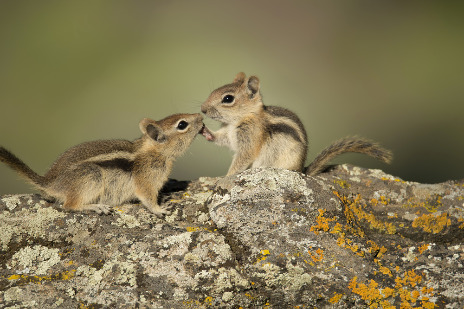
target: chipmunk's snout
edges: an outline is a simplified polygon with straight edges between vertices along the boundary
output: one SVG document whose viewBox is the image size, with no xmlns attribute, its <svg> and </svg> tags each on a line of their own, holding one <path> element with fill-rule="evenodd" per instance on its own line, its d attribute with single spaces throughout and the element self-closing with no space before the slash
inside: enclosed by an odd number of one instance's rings
<svg viewBox="0 0 464 309">
<path fill-rule="evenodd" d="M 207 114 L 207 108 L 206 107 L 202 105 L 201 107 L 201 111 L 203 114 Z"/>
</svg>

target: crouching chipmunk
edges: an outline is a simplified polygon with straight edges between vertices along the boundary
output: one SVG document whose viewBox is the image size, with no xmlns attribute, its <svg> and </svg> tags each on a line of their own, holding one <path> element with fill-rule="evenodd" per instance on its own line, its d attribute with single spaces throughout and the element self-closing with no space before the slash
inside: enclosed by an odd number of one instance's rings
<svg viewBox="0 0 464 309">
<path fill-rule="evenodd" d="M 172 168 L 174 160 L 187 149 L 195 137 L 203 128 L 203 117 L 199 114 L 175 114 L 158 121 L 145 118 L 139 124 L 143 136 L 133 142 L 125 140 L 105 140 L 86 142 L 71 148 L 62 154 L 53 164 L 44 176 L 40 176 L 14 155 L 4 148 L 0 146 L 0 161 L 5 163 L 40 190 L 45 198 L 63 203 L 63 208 L 72 211 L 79 211 L 90 210 L 100 213 L 108 214 L 113 206 L 117 206 L 137 198 L 149 210 L 158 216 L 165 214 L 170 214 L 170 207 L 160 207 L 157 200 L 159 191 L 167 180 Z"/>
</svg>

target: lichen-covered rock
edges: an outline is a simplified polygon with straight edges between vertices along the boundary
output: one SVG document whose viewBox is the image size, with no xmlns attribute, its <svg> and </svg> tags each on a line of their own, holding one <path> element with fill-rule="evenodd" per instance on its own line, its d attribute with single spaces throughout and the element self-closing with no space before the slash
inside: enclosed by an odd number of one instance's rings
<svg viewBox="0 0 464 309">
<path fill-rule="evenodd" d="M 50 205 L 37 195 L 0 196 L 0 308 L 245 308 L 413 308 L 463 308 L 464 301 L 464 182 L 452 182 L 430 185 L 406 182 L 377 170 L 369 170 L 343 165 L 317 177 L 311 177 L 285 170 L 266 168 L 249 170 L 237 175 L 220 178 L 204 178 L 191 182 L 170 181 L 161 197 L 161 203 L 174 204 L 174 213 L 162 219 L 153 216 L 140 205 L 130 204 L 115 208 L 111 216 L 100 216 L 94 213 L 71 213 L 63 211 L 59 205 Z"/>
</svg>

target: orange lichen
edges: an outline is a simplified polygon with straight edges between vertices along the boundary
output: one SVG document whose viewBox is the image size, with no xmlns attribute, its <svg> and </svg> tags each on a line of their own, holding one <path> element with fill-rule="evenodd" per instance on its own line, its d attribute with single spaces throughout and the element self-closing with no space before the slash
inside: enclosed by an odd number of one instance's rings
<svg viewBox="0 0 464 309">
<path fill-rule="evenodd" d="M 350 282 L 348 286 L 352 291 L 354 293 L 360 295 L 362 299 L 367 301 L 371 308 L 378 308 L 379 303 L 384 308 L 389 308 L 390 306 L 386 307 L 385 298 L 383 294 L 383 290 L 378 288 L 378 283 L 371 279 L 368 285 L 361 283 L 357 284 L 357 277 L 354 277 Z M 391 292 L 388 289 L 387 293 Z M 390 307 L 393 308 L 395 307 Z"/>
<path fill-rule="evenodd" d="M 334 191 L 332 191 L 340 200 L 345 207 L 344 211 L 345 217 L 348 223 L 344 228 L 348 232 L 361 237 L 364 237 L 365 235 L 364 231 L 359 227 L 354 227 L 355 217 L 353 213 L 350 208 L 350 204 L 355 203 L 356 203 L 360 200 L 361 196 L 359 195 L 358 195 L 353 202 L 350 202 L 347 197 L 343 196 L 341 196 L 338 192 Z"/>
<path fill-rule="evenodd" d="M 349 182 L 339 179 L 332 181 L 337 184 L 342 188 L 350 188 L 350 184 L 347 183 Z"/>
<path fill-rule="evenodd" d="M 339 294 L 335 292 L 334 291 L 334 296 L 331 298 L 329 300 L 330 303 L 334 304 L 339 302 L 343 295 L 344 294 Z"/>
<path fill-rule="evenodd" d="M 42 281 L 50 281 L 65 280 L 69 280 L 73 278 L 75 274 L 76 270 L 69 270 L 71 271 L 66 271 L 56 274 L 48 276 L 38 276 L 18 275 L 16 274 L 9 277 L 8 280 L 13 280 L 22 279 L 26 282 L 33 283 L 41 284 Z"/>
<path fill-rule="evenodd" d="M 423 202 L 416 202 L 418 199 L 415 197 L 409 198 L 406 204 L 403 205 L 403 207 L 412 208 L 418 207 L 422 207 L 426 209 L 429 212 L 436 212 L 438 209 L 438 207 L 442 206 L 442 201 L 441 203 L 442 196 L 436 194 L 434 195 L 429 197 Z"/>
<path fill-rule="evenodd" d="M 322 249 L 320 248 L 316 249 L 315 254 L 314 254 L 309 250 L 308 249 L 308 253 L 310 257 L 314 262 L 318 262 L 323 260 L 324 256 L 324 253 Z"/>
<path fill-rule="evenodd" d="M 414 287 L 423 280 L 421 276 L 416 274 L 414 270 L 411 270 L 404 273 L 404 278 L 398 277 L 395 280 L 396 284 L 395 286 L 396 288 L 400 288 L 404 286 L 409 285 L 412 287 Z"/>
<path fill-rule="evenodd" d="M 382 272 L 384 274 L 389 275 L 389 277 L 392 277 L 393 276 L 391 270 L 386 267 L 380 266 L 380 272 Z"/>
<path fill-rule="evenodd" d="M 356 216 L 360 220 L 364 220 L 368 222 L 371 228 L 377 229 L 377 230 L 386 232 L 388 234 L 396 234 L 396 227 L 393 223 L 383 222 L 377 219 L 373 213 L 368 213 L 362 208 L 367 206 L 361 203 L 361 196 L 359 193 L 353 202 L 349 202 L 346 197 L 341 197 L 337 192 L 333 191 L 334 194 L 338 196 L 345 206 L 345 214 L 349 222 L 353 222 Z"/>
<path fill-rule="evenodd" d="M 458 221 L 459 222 L 463 222 L 463 225 L 462 223 L 459 227 L 460 229 L 464 229 L 464 223 L 464 219 L 463 218 L 459 218 Z"/>
<path fill-rule="evenodd" d="M 380 178 L 385 181 L 392 181 L 397 182 L 406 183 L 406 181 L 396 178 L 393 179 L 385 177 Z"/>
<path fill-rule="evenodd" d="M 330 228 L 328 223 L 336 220 L 336 218 L 328 218 L 324 217 L 325 209 L 318 209 L 319 214 L 316 218 L 317 225 L 312 226 L 310 229 L 310 231 L 314 232 L 317 236 L 321 230 L 326 232 L 329 231 Z"/>
<path fill-rule="evenodd" d="M 425 214 L 415 219 L 412 224 L 413 227 L 420 227 L 426 232 L 435 234 L 441 232 L 445 227 L 446 226 L 450 226 L 451 224 L 451 220 L 447 218 L 447 213 L 444 213 L 438 216 L 435 216 L 432 214 L 429 215 Z"/>
<path fill-rule="evenodd" d="M 371 244 L 371 246 L 369 249 L 369 253 L 372 254 L 376 254 L 374 255 L 378 258 L 381 258 L 387 251 L 387 250 L 384 246 L 380 247 L 373 241 L 372 240 L 368 240 L 367 243 Z"/>
<path fill-rule="evenodd" d="M 257 257 L 257 259 L 255 263 L 254 264 L 258 263 L 258 262 L 266 260 L 267 256 L 271 254 L 270 253 L 269 250 L 261 250 Z"/>
<path fill-rule="evenodd" d="M 422 282 L 422 278 L 419 274 L 417 276 L 413 269 L 412 271 L 405 272 L 403 278 L 399 277 L 395 279 L 396 284 L 394 288 L 387 287 L 383 288 L 378 288 L 378 283 L 371 279 L 368 284 L 360 283 L 357 282 L 357 277 L 354 277 L 349 283 L 348 288 L 352 290 L 352 292 L 359 295 L 362 299 L 366 301 L 371 308 L 394 308 L 387 299 L 399 296 L 401 300 L 400 308 L 409 308 L 416 307 L 416 302 L 420 301 L 423 308 L 433 308 L 437 305 L 429 301 L 429 296 L 433 296 L 433 288 L 422 287 L 421 289 L 414 289 L 416 285 Z"/>
<path fill-rule="evenodd" d="M 428 244 L 423 244 L 425 245 L 419 246 L 418 250 L 421 255 L 424 251 L 428 250 L 429 246 Z"/>
</svg>

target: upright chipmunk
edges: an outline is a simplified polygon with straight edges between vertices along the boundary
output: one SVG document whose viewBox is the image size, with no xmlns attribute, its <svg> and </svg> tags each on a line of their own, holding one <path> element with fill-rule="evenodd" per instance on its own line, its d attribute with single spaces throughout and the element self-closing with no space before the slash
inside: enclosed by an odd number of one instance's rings
<svg viewBox="0 0 464 309">
<path fill-rule="evenodd" d="M 163 214 L 170 214 L 169 208 L 160 207 L 157 200 L 159 191 L 167 180 L 172 168 L 173 161 L 186 150 L 203 126 L 203 118 L 201 114 L 175 114 L 158 121 L 145 118 L 139 124 L 143 136 L 133 142 L 122 140 L 110 140 L 86 142 L 69 149 L 58 158 L 44 176 L 40 176 L 14 155 L 4 148 L 0 146 L 0 161 L 7 164 L 43 192 L 44 196 L 64 203 L 62 208 L 76 211 L 91 210 L 101 213 L 108 214 L 112 206 L 117 206 L 129 201 L 137 199 L 153 213 L 159 216 Z"/>
<path fill-rule="evenodd" d="M 234 151 L 233 160 L 227 175 L 238 173 L 250 168 L 266 166 L 282 168 L 302 172 L 311 175 L 318 175 L 334 157 L 347 152 L 354 152 L 363 153 L 388 163 L 392 157 L 391 152 L 367 140 L 354 137 L 348 137 L 334 143 L 322 151 L 308 167 L 304 168 L 308 144 L 306 132 L 299 118 L 292 112 L 284 108 L 264 105 L 259 89 L 259 79 L 255 76 L 246 77 L 245 73 L 238 73 L 232 83 L 214 90 L 206 101 L 201 105 L 201 111 L 207 116 L 222 123 L 221 128 L 215 132 L 210 131 L 207 127 L 203 128 L 201 133 L 208 141 L 212 141 L 221 146 L 225 146 Z"/>
</svg>

